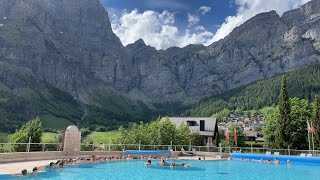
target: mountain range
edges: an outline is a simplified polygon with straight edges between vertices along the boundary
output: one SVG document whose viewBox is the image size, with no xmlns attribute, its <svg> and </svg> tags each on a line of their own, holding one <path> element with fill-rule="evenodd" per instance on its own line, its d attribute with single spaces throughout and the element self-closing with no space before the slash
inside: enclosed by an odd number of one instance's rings
<svg viewBox="0 0 320 180">
<path fill-rule="evenodd" d="M 141 39 L 125 47 L 121 43 L 118 37 L 113 33 L 107 12 L 98 0 L 0 0 L 0 121 L 2 125 L 0 131 L 12 131 L 31 118 L 39 115 L 46 127 L 57 128 L 72 123 L 82 126 L 101 125 L 107 126 L 111 129 L 131 122 L 148 121 L 160 115 L 175 115 L 185 108 L 190 107 L 209 97 L 244 86 L 259 80 L 269 78 L 282 73 L 293 71 L 305 65 L 319 63 L 320 55 L 320 0 L 312 0 L 299 8 L 285 13 L 280 16 L 274 11 L 262 13 L 257 15 L 235 29 L 225 38 L 208 46 L 200 45 L 189 45 L 183 48 L 173 47 L 166 50 L 157 50 L 153 47 L 147 45 Z"/>
</svg>

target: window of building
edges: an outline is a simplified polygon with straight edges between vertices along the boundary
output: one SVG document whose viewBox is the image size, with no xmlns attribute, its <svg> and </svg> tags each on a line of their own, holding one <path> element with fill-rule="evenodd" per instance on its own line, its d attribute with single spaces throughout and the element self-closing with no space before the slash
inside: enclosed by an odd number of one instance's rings
<svg viewBox="0 0 320 180">
<path fill-rule="evenodd" d="M 187 121 L 188 126 L 199 126 L 197 122 L 195 121 Z"/>
</svg>

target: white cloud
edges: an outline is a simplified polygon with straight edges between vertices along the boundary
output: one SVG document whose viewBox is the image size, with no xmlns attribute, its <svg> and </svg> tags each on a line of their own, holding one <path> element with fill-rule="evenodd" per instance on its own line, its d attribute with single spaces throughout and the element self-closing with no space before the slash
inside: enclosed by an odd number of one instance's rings
<svg viewBox="0 0 320 180">
<path fill-rule="evenodd" d="M 188 20 L 189 26 L 197 24 L 200 20 L 200 17 L 198 15 L 194 14 L 192 14 L 188 13 L 187 16 L 188 16 Z"/>
<path fill-rule="evenodd" d="M 201 16 L 209 12 L 212 8 L 203 6 L 199 8 L 194 14 L 188 14 L 188 20 L 189 26 L 183 30 L 176 26 L 175 19 L 175 14 L 172 13 L 166 10 L 160 13 L 155 11 L 149 11 L 139 12 L 137 9 L 130 12 L 125 11 L 120 15 L 116 16 L 114 14 L 110 16 L 113 30 L 120 39 L 124 45 L 127 45 L 134 42 L 140 38 L 144 40 L 146 44 L 154 47 L 157 49 L 166 49 L 173 46 L 183 47 L 189 44 L 201 44 L 208 45 L 225 37 L 236 27 L 242 24 L 249 19 L 259 13 L 272 10 L 276 10 L 280 15 L 284 12 L 298 7 L 311 0 L 241 0 L 234 0 L 238 7 L 236 16 L 228 16 L 222 25 L 220 25 L 216 33 L 210 32 L 202 26 L 198 25 Z"/>
<path fill-rule="evenodd" d="M 154 47 L 157 49 L 166 49 L 173 46 L 183 47 L 189 44 L 207 44 L 213 37 L 213 33 L 207 31 L 204 27 L 200 26 L 193 28 L 188 28 L 185 30 L 180 30 L 175 24 L 175 15 L 167 11 L 164 11 L 161 13 L 154 11 L 149 11 L 139 12 L 138 10 L 134 10 L 130 12 L 125 12 L 119 17 L 112 15 L 111 17 L 112 27 L 114 32 L 120 39 L 124 45 L 129 45 L 127 44 L 133 43 L 140 38 L 144 40 L 146 44 Z"/>
<path fill-rule="evenodd" d="M 276 10 L 278 14 L 282 15 L 284 12 L 292 9 L 296 8 L 311 0 L 235 0 L 235 2 L 238 6 L 237 13 L 235 16 L 228 16 L 225 20 L 225 21 L 220 27 L 217 31 L 213 39 L 212 38 L 212 42 L 217 41 L 223 38 L 229 34 L 234 28 L 242 24 L 246 21 L 254 16 L 259 13 L 265 12 L 273 10 Z"/>
<path fill-rule="evenodd" d="M 193 14 L 189 13 L 187 14 L 189 26 L 192 26 L 198 24 L 199 20 L 200 22 L 200 17 L 206 14 L 211 11 L 211 7 L 203 6 L 199 8 L 196 13 Z"/>
<path fill-rule="evenodd" d="M 201 7 L 200 7 L 198 11 L 203 15 L 204 15 L 211 11 L 211 7 L 203 6 Z"/>
</svg>

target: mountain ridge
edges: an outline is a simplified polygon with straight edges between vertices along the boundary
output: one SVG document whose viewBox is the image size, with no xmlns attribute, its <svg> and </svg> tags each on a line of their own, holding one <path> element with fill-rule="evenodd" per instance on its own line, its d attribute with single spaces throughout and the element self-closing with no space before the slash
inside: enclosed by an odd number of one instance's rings
<svg viewBox="0 0 320 180">
<path fill-rule="evenodd" d="M 67 111 L 63 116 L 77 124 L 101 124 L 111 126 L 117 126 L 133 120 L 147 120 L 170 112 L 164 105 L 168 104 L 168 108 L 175 106 L 179 109 L 196 103 L 207 97 L 285 72 L 290 71 L 304 65 L 319 62 L 320 38 L 317 34 L 320 30 L 320 0 L 314 0 L 297 9 L 284 13 L 281 17 L 274 11 L 259 14 L 233 30 L 227 37 L 208 46 L 200 45 L 189 45 L 183 48 L 173 47 L 159 51 L 140 40 L 124 47 L 117 36 L 113 33 L 108 15 L 98 0 L 24 0 L 2 0 L 0 4 L 0 33 L 0 63 L 4 66 L 0 70 L 0 85 L 2 91 L 8 92 L 14 96 L 28 98 L 30 94 L 25 94 L 26 89 L 39 92 L 43 97 L 51 96 L 56 97 L 45 89 L 41 90 L 43 83 L 59 91 L 68 93 L 77 103 L 69 106 L 77 110 L 77 115 L 69 116 Z M 31 106 L 25 109 L 26 118 L 47 113 L 52 110 L 50 106 L 45 110 Z M 28 74 L 28 80 L 23 79 L 19 74 Z M 50 113 L 58 117 L 59 108 L 55 105 L 56 113 Z M 40 106 L 49 102 L 40 100 Z M 65 102 L 56 98 L 57 104 Z M 4 114 L 9 109 L 0 109 Z M 86 117 L 82 116 L 87 113 Z"/>
</svg>

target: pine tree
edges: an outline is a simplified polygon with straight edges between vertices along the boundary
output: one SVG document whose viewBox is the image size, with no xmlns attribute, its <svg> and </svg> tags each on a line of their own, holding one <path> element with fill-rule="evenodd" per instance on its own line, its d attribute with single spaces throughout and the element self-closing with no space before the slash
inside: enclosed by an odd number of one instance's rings
<svg viewBox="0 0 320 180">
<path fill-rule="evenodd" d="M 280 115 L 277 122 L 275 136 L 275 144 L 277 148 L 286 148 L 291 145 L 290 141 L 291 133 L 292 130 L 290 126 L 291 119 L 290 116 L 291 110 L 291 106 L 290 101 L 288 96 L 287 85 L 286 77 L 284 76 L 281 80 L 281 85 L 278 108 L 279 106 Z"/>
<path fill-rule="evenodd" d="M 316 130 L 316 139 L 318 142 L 318 146 L 320 146 L 320 106 L 319 99 L 318 95 L 316 95 L 314 101 L 313 106 L 312 119 L 312 123 L 314 127 Z"/>
</svg>

